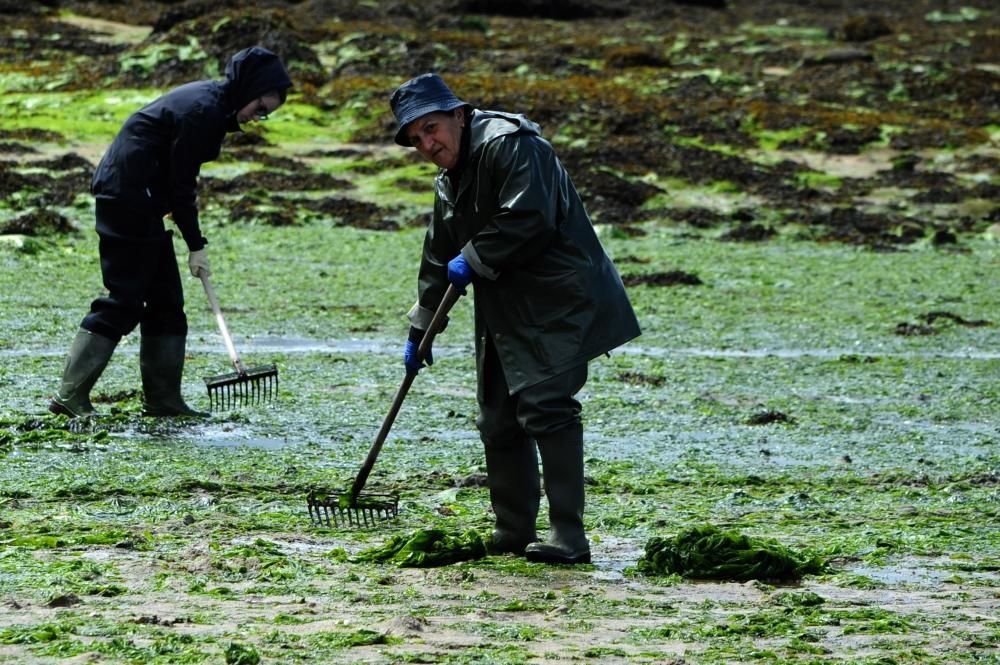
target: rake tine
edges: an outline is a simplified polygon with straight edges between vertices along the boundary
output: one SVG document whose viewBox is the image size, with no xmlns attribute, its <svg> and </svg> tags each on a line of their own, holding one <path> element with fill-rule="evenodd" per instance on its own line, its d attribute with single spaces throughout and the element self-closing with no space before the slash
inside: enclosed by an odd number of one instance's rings
<svg viewBox="0 0 1000 665">
<path fill-rule="evenodd" d="M 365 495 L 360 506 L 355 496 L 350 506 L 343 505 L 344 493 L 329 493 L 311 490 L 307 498 L 307 503 L 311 520 L 314 524 L 341 527 L 377 527 L 380 521 L 389 520 L 397 516 L 399 495 L 387 494 L 373 494 Z"/>
</svg>

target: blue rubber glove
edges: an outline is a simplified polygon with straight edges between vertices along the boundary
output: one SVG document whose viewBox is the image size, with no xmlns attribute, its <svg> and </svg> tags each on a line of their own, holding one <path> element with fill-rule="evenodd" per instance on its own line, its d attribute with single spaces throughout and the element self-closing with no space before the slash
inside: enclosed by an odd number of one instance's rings
<svg viewBox="0 0 1000 665">
<path fill-rule="evenodd" d="M 416 374 L 425 364 L 417 361 L 417 353 L 425 331 L 411 326 L 409 332 L 408 338 L 404 346 L 404 365 L 408 374 Z M 428 366 L 433 364 L 433 358 L 432 349 L 429 348 L 424 362 Z"/>
<path fill-rule="evenodd" d="M 458 254 L 457 256 L 448 262 L 447 276 L 449 281 L 464 295 L 466 293 L 465 288 L 472 280 L 473 272 L 465 258 L 462 254 Z"/>
</svg>

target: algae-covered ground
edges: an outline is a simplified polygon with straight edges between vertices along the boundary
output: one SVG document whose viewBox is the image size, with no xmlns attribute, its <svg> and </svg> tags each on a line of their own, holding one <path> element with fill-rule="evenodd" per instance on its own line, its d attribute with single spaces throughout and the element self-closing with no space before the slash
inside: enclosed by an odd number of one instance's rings
<svg viewBox="0 0 1000 665">
<path fill-rule="evenodd" d="M 248 12 L 236 3 L 6 3 L 0 26 L 0 467 L 0 663 L 711 663 L 754 662 L 977 663 L 1000 661 L 1000 50 L 1000 11 L 988 2 L 558 2 L 452 0 L 424 2 L 263 2 Z M 421 529 L 489 533 L 491 518 L 476 414 L 470 297 L 459 302 L 427 368 L 415 380 L 367 486 L 400 495 L 399 517 L 373 530 L 314 526 L 305 507 L 309 490 L 344 491 L 354 478 L 403 378 L 401 349 L 431 192 L 432 170 L 394 144 L 386 98 L 397 83 L 428 69 L 438 70 L 470 103 L 528 114 L 542 123 L 574 178 L 623 277 L 644 331 L 640 338 L 593 364 L 583 393 L 592 566 L 551 567 L 501 555 L 426 569 L 362 562 L 355 555 Z M 88 184 L 93 166 L 125 116 L 175 83 L 218 75 L 227 55 L 255 41 L 282 52 L 297 84 L 285 107 L 250 132 L 227 141 L 222 158 L 202 170 L 201 199 L 215 286 L 247 364 L 277 363 L 279 398 L 269 405 L 215 414 L 206 422 L 142 418 L 136 334 L 125 338 L 93 394 L 102 418 L 71 422 L 46 412 L 69 342 L 91 300 L 102 293 Z M 645 575 L 636 569 L 646 543 L 702 524 L 767 538 L 827 565 L 796 583 L 712 581 Z M 227 354 L 197 280 L 185 276 L 190 332 L 184 391 L 193 405 L 208 407 L 203 377 L 229 370 Z"/>
</svg>

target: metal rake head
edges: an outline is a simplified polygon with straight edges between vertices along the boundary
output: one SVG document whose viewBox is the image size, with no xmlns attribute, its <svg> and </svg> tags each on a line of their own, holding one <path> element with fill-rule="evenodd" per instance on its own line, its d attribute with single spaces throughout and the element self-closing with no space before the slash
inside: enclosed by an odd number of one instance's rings
<svg viewBox="0 0 1000 665">
<path fill-rule="evenodd" d="M 311 520 L 315 524 L 320 526 L 355 527 L 374 527 L 379 523 L 395 518 L 398 514 L 398 495 L 392 494 L 362 493 L 353 500 L 350 493 L 340 492 L 326 492 L 312 489 L 306 497 Z"/>
<path fill-rule="evenodd" d="M 245 372 L 237 372 L 205 378 L 210 402 L 210 407 L 213 411 L 233 409 L 242 406 L 258 405 L 272 400 L 276 397 L 278 385 L 278 371 L 275 364 L 247 369 Z"/>
</svg>

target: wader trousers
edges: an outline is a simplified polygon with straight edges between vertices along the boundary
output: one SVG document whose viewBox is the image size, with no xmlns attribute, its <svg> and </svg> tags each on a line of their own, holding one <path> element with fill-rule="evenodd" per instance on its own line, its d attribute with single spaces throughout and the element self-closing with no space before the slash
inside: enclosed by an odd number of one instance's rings
<svg viewBox="0 0 1000 665">
<path fill-rule="evenodd" d="M 182 286 L 170 232 L 166 231 L 162 219 L 138 214 L 113 201 L 98 199 L 96 208 L 100 258 L 103 281 L 108 294 L 92 301 L 90 310 L 81 323 L 82 328 L 116 341 L 139 326 L 143 335 L 156 336 L 175 335 L 186 336 L 187 329 Z"/>
<path fill-rule="evenodd" d="M 504 373 L 491 338 L 486 335 L 478 370 L 478 392 L 479 414 L 477 423 L 484 446 L 492 505 L 496 518 L 492 549 L 497 552 L 523 553 L 526 546 L 537 540 L 535 523 L 539 507 L 540 489 L 536 444 L 542 450 L 543 472 L 547 481 L 560 475 L 558 471 L 547 467 L 560 465 L 566 456 L 561 452 L 568 449 L 570 457 L 579 457 L 582 464 L 582 443 L 581 406 L 574 396 L 586 383 L 588 368 L 585 364 L 509 395 Z M 579 531 L 582 538 L 582 493 L 570 512 L 579 513 Z M 583 487 L 582 465 L 573 463 L 573 475 L 579 475 L 579 488 Z M 560 449 L 547 456 L 545 447 Z"/>
</svg>

